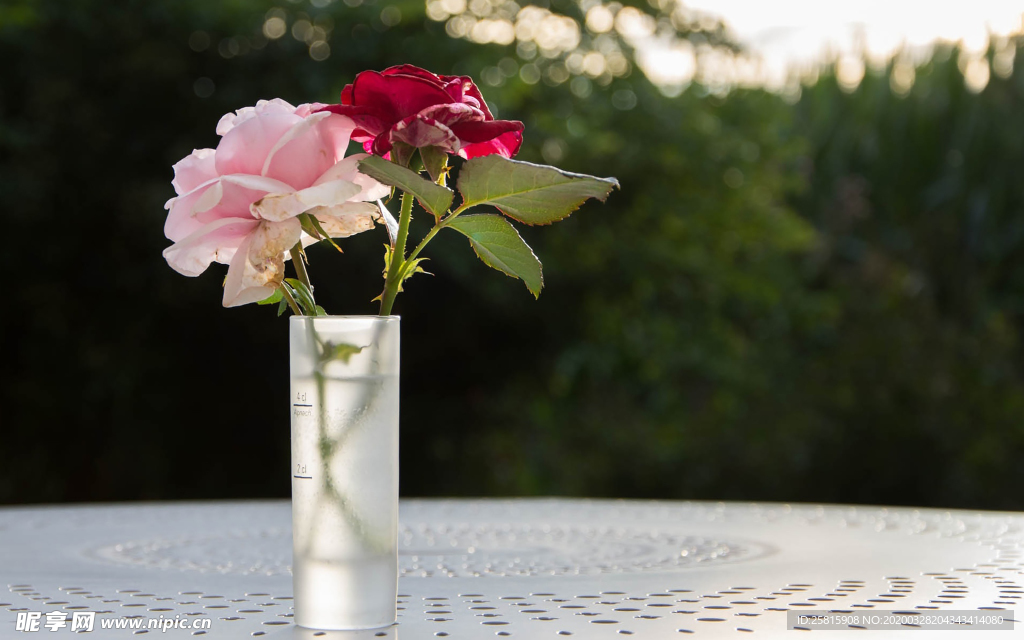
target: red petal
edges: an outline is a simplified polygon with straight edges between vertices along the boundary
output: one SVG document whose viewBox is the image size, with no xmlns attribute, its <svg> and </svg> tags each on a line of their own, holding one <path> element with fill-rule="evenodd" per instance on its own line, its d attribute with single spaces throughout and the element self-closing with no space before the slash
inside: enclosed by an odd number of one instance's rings
<svg viewBox="0 0 1024 640">
<path fill-rule="evenodd" d="M 511 131 L 486 142 L 471 144 L 465 146 L 459 151 L 459 155 L 467 159 L 488 155 L 497 154 L 507 158 L 510 158 L 516 155 L 522 143 L 522 135 L 520 131 Z"/>
<path fill-rule="evenodd" d="M 341 104 L 337 105 L 328 105 L 317 110 L 317 112 L 324 111 L 328 111 L 351 118 L 358 128 L 352 135 L 353 139 L 358 134 L 373 136 L 379 135 L 383 131 L 389 127 L 390 123 L 382 121 L 374 111 L 364 106 L 359 106 Z"/>
<path fill-rule="evenodd" d="M 452 129 L 463 142 L 472 144 L 486 142 L 510 132 L 522 132 L 524 128 L 523 123 L 518 121 L 491 120 L 487 121 L 465 122 L 450 125 Z"/>
<path fill-rule="evenodd" d="M 364 149 L 370 153 L 381 156 L 385 156 L 390 152 L 392 145 L 389 139 L 388 132 L 384 132 L 376 137 L 371 143 L 364 143 Z M 367 144 L 370 144 L 369 148 L 367 148 Z"/>
<path fill-rule="evenodd" d="M 375 136 L 370 132 L 360 128 L 356 128 L 352 133 L 350 137 L 353 141 L 362 143 L 373 140 Z"/>
<path fill-rule="evenodd" d="M 342 90 L 340 97 L 340 103 L 343 105 L 353 105 L 352 97 L 353 89 L 353 84 L 347 84 Z"/>
<path fill-rule="evenodd" d="M 356 78 L 352 94 L 355 106 L 363 107 L 382 121 L 391 124 L 416 113 L 430 106 L 449 101 L 448 95 L 438 85 L 436 79 L 430 79 L 404 74 L 385 75 L 372 71 L 367 71 L 359 74 Z"/>
<path fill-rule="evenodd" d="M 469 77 L 463 77 L 462 79 L 465 84 L 465 88 L 464 88 L 466 96 L 473 98 L 479 102 L 478 108 L 484 112 L 487 120 L 492 120 L 493 116 L 490 111 L 479 89 Z"/>
<path fill-rule="evenodd" d="M 396 75 L 404 75 L 417 77 L 429 81 L 438 86 L 443 85 L 443 78 L 433 73 L 421 68 L 408 64 L 403 64 L 390 67 L 381 72 L 381 75 L 389 76 Z"/>
<path fill-rule="evenodd" d="M 455 103 L 464 103 L 464 83 L 462 78 L 456 77 L 449 77 L 444 81 L 443 88 L 449 97 L 449 101 Z"/>
<path fill-rule="evenodd" d="M 452 152 L 460 146 L 458 136 L 447 126 L 443 122 L 427 117 L 416 116 L 407 119 L 392 128 L 389 133 L 389 137 L 392 143 L 400 141 L 417 148 L 432 146 L 440 148 L 448 152 Z"/>
</svg>

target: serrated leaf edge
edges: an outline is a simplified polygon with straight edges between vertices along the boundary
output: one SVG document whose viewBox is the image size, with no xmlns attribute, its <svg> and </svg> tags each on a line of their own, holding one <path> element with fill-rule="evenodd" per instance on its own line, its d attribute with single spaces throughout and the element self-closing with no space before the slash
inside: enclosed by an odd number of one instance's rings
<svg viewBox="0 0 1024 640">
<path fill-rule="evenodd" d="M 502 273 L 509 277 L 522 281 L 531 293 L 537 300 L 544 286 L 544 280 L 543 267 L 539 258 L 530 246 L 525 241 L 514 226 L 509 223 L 509 226 L 541 267 L 540 276 L 540 284 L 536 291 L 531 288 L 525 279 L 511 272 L 506 264 L 491 254 L 496 259 L 491 261 L 485 260 L 477 247 L 478 243 L 470 236 L 453 225 L 451 228 L 467 238 L 475 254 L 485 265 Z M 460 217 L 463 219 L 475 217 L 471 215 Z M 495 266 L 492 262 L 500 263 L 503 267 Z M 494 214 L 473 214 L 485 216 Z"/>
</svg>

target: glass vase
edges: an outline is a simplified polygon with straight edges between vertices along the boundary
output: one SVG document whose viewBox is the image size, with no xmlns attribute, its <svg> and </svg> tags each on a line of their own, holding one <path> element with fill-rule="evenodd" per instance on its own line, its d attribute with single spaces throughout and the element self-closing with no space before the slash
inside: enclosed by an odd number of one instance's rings
<svg viewBox="0 0 1024 640">
<path fill-rule="evenodd" d="M 330 630 L 368 629 L 392 625 L 396 620 L 397 573 L 399 374 L 400 318 L 396 316 L 297 316 L 290 320 L 291 416 L 294 620 L 300 627 Z"/>
</svg>

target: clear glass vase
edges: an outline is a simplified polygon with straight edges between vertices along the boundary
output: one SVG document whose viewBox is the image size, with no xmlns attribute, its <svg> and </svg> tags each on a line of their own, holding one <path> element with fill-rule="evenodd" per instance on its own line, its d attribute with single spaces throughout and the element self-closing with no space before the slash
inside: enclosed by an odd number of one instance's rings
<svg viewBox="0 0 1024 640">
<path fill-rule="evenodd" d="M 296 624 L 309 628 L 334 630 L 378 628 L 396 622 L 398 502 L 398 458 L 400 317 L 359 316 L 291 317 L 290 335 L 294 614 Z"/>
</svg>

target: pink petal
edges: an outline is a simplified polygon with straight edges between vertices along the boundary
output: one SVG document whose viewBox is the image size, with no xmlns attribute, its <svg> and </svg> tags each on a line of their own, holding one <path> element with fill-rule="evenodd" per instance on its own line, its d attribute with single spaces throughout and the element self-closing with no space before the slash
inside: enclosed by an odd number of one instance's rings
<svg viewBox="0 0 1024 640">
<path fill-rule="evenodd" d="M 212 180 L 207 183 L 200 185 L 191 191 L 167 201 L 164 206 L 169 212 L 164 227 L 165 236 L 169 239 L 176 242 L 181 240 L 202 227 L 203 223 L 195 219 L 193 214 L 196 204 L 202 197 L 218 180 Z"/>
<path fill-rule="evenodd" d="M 218 123 L 216 133 L 221 136 L 226 135 L 231 129 L 256 116 L 273 113 L 292 114 L 297 109 L 284 100 L 277 98 L 269 101 L 260 99 L 254 107 L 245 107 L 238 110 L 234 113 L 225 114 Z"/>
<path fill-rule="evenodd" d="M 253 218 L 250 208 L 251 203 L 272 192 L 292 192 L 290 185 L 268 178 L 249 175 L 231 175 L 218 178 L 202 185 L 191 192 L 168 201 L 166 207 L 170 210 L 164 227 L 165 235 L 173 241 L 178 241 L 209 222 L 223 218 L 237 218 L 248 219 Z"/>
<path fill-rule="evenodd" d="M 355 183 L 344 180 L 335 180 L 290 193 L 273 193 L 265 196 L 251 205 L 250 210 L 255 216 L 272 221 L 281 221 L 291 218 L 315 207 L 332 206 L 344 203 L 361 192 L 361 187 Z"/>
<path fill-rule="evenodd" d="M 174 174 L 172 185 L 175 189 L 176 193 L 180 195 L 191 191 L 201 184 L 217 177 L 214 159 L 215 149 L 197 149 L 173 166 Z"/>
<path fill-rule="evenodd" d="M 377 221 L 381 218 L 381 214 L 376 203 L 364 202 L 348 202 L 331 207 L 319 207 L 310 211 L 318 220 L 325 231 L 333 238 L 343 238 L 372 229 Z"/>
<path fill-rule="evenodd" d="M 284 254 L 301 239 L 301 226 L 297 220 L 290 219 L 282 222 L 261 222 L 241 243 L 230 264 L 224 290 L 223 306 L 232 307 L 259 301 L 269 296 L 284 278 Z"/>
<path fill-rule="evenodd" d="M 251 117 L 240 123 L 233 126 L 222 138 L 216 150 L 216 170 L 221 175 L 234 174 L 261 175 L 265 160 L 279 139 L 293 126 L 303 120 L 294 114 L 275 111 L 256 117 Z"/>
<path fill-rule="evenodd" d="M 336 180 L 344 180 L 355 183 L 362 188 L 360 193 L 350 199 L 365 201 L 378 200 L 390 194 L 391 188 L 358 171 L 358 163 L 370 155 L 364 154 L 356 154 L 343 158 L 316 180 L 315 185 Z"/>
<path fill-rule="evenodd" d="M 291 186 L 264 176 L 242 175 L 223 176 L 195 207 L 194 217 L 201 222 L 207 222 L 218 218 L 229 217 L 249 218 L 254 216 L 251 212 L 251 204 L 269 193 L 292 192 Z"/>
<path fill-rule="evenodd" d="M 322 111 L 326 105 L 321 103 L 305 103 L 295 107 L 294 111 L 295 115 L 305 118 L 319 111 Z"/>
<path fill-rule="evenodd" d="M 268 155 L 260 173 L 287 183 L 296 189 L 306 188 L 341 158 L 347 149 L 350 135 L 355 126 L 351 119 L 324 111 L 305 118 L 294 125 L 279 139 Z"/>
<path fill-rule="evenodd" d="M 162 254 L 173 269 L 187 276 L 197 276 L 206 270 L 213 261 L 228 263 L 242 241 L 260 223 L 255 220 L 232 219 L 228 218 L 215 221 L 205 225 L 192 234 L 164 250 Z"/>
</svg>

